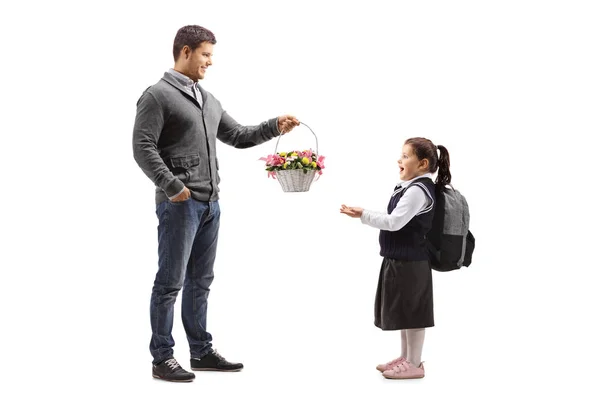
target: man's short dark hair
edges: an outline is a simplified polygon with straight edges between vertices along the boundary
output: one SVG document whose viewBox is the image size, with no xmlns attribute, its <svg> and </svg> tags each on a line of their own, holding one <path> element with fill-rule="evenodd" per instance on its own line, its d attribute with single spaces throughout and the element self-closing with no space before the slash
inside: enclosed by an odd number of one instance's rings
<svg viewBox="0 0 600 400">
<path fill-rule="evenodd" d="M 208 42 L 212 44 L 216 44 L 216 39 L 213 33 L 209 30 L 203 27 L 196 25 L 188 25 L 179 29 L 175 37 L 173 47 L 173 55 L 176 62 L 182 49 L 186 44 L 192 51 L 200 46 L 202 42 Z"/>
</svg>

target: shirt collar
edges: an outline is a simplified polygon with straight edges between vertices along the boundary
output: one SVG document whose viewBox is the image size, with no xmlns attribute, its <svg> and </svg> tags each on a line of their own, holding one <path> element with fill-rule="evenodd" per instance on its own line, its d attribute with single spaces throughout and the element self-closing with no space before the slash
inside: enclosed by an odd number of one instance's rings
<svg viewBox="0 0 600 400">
<path fill-rule="evenodd" d="M 397 186 L 398 188 L 402 187 L 402 188 L 406 187 L 414 181 L 421 178 L 428 178 L 433 180 L 433 173 L 425 173 L 425 174 L 418 176 L 407 181 L 400 181 L 400 182 Z"/>
<path fill-rule="evenodd" d="M 185 87 L 188 88 L 192 88 L 195 84 L 197 82 L 195 82 L 191 79 L 185 75 L 171 68 L 168 72 L 181 84 Z"/>
</svg>

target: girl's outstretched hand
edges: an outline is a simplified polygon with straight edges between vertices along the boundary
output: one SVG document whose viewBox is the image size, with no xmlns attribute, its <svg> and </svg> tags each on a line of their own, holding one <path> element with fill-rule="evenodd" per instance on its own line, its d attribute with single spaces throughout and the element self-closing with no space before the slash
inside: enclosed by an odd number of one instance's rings
<svg viewBox="0 0 600 400">
<path fill-rule="evenodd" d="M 356 207 L 347 207 L 346 205 L 342 205 L 340 210 L 340 214 L 341 213 L 345 214 L 353 218 L 359 218 L 362 216 L 363 210 L 362 208 Z"/>
</svg>

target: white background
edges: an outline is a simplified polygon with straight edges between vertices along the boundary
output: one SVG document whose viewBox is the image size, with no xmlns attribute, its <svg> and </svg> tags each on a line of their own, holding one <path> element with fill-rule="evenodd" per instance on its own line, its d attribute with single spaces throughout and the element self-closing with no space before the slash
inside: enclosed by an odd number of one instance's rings
<svg viewBox="0 0 600 400">
<path fill-rule="evenodd" d="M 4 2 L 0 9 L 1 64 L 1 149 L 2 192 L 0 389 L 2 398 L 199 398 L 203 399 L 414 398 L 490 399 L 554 394 L 597 399 L 598 318 L 597 167 L 600 98 L 599 11 L 595 1 L 444 1 L 372 2 L 297 1 L 83 2 Z M 241 151 L 218 144 L 221 172 L 221 235 L 207 321 L 217 349 L 231 361 L 242 361 L 247 368 L 236 374 L 198 373 L 194 384 L 172 384 L 151 379 L 149 299 L 157 263 L 153 186 L 132 159 L 131 136 L 137 98 L 172 65 L 172 42 L 178 27 L 195 23 L 211 29 L 217 37 L 214 59 L 203 84 L 240 123 L 250 125 L 290 112 L 315 130 L 327 168 L 308 193 L 287 194 L 267 176 L 258 158 L 274 151 L 275 141 Z M 340 203 L 383 211 L 398 176 L 396 161 L 405 138 L 422 135 L 450 149 L 454 184 L 468 199 L 476 247 L 471 268 L 434 276 L 436 326 L 427 332 L 424 353 L 426 379 L 409 382 L 384 380 L 374 367 L 399 355 L 400 343 L 398 332 L 382 332 L 373 326 L 373 304 L 379 269 L 377 231 L 338 213 Z M 177 302 L 174 333 L 176 358 L 188 368 L 188 351 Z M 302 126 L 280 141 L 283 149 L 314 146 L 311 133 Z"/>
</svg>

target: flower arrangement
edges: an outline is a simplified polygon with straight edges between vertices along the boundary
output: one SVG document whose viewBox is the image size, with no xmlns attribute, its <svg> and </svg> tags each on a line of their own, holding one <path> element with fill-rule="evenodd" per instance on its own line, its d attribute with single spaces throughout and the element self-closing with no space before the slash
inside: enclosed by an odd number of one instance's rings
<svg viewBox="0 0 600 400">
<path fill-rule="evenodd" d="M 324 163 L 325 156 L 315 154 L 312 150 L 306 150 L 304 151 L 300 151 L 282 152 L 270 155 L 260 158 L 261 161 L 265 161 L 266 165 L 267 176 L 276 179 L 276 171 L 299 170 L 303 170 L 305 174 L 312 170 L 321 175 L 324 168 L 325 168 Z"/>
</svg>

